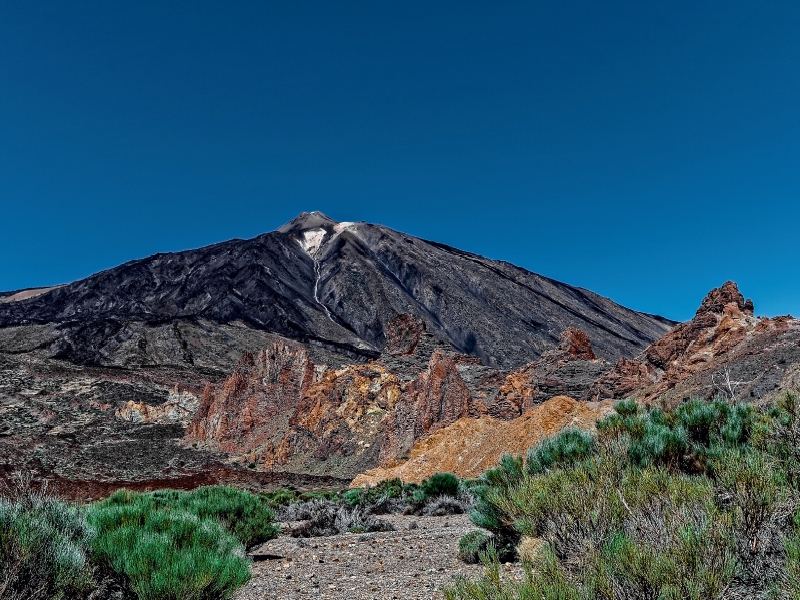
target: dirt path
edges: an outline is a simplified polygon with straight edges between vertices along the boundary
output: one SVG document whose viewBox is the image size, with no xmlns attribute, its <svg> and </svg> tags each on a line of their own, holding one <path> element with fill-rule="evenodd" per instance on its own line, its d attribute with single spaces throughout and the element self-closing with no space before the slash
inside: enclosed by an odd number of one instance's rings
<svg viewBox="0 0 800 600">
<path fill-rule="evenodd" d="M 358 600 L 424 600 L 444 598 L 441 589 L 453 582 L 456 576 L 474 577 L 483 571 L 481 566 L 463 564 L 457 557 L 459 537 L 476 528 L 465 514 L 446 517 L 381 516 L 396 526 L 396 531 L 364 534 L 347 534 L 328 537 L 299 539 L 283 536 L 269 542 L 254 552 L 282 557 L 254 563 L 252 580 L 234 596 L 234 600 L 299 599 L 314 598 Z M 520 576 L 520 565 L 508 565 L 503 568 L 510 576 Z"/>
</svg>

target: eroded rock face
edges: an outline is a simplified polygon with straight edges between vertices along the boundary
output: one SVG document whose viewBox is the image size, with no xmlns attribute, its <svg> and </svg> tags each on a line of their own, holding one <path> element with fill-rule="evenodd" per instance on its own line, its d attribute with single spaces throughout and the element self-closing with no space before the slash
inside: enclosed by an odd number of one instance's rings
<svg viewBox="0 0 800 600">
<path fill-rule="evenodd" d="M 790 317 L 758 318 L 753 315 L 753 301 L 744 299 L 735 283 L 729 281 L 706 296 L 693 319 L 677 326 L 650 346 L 636 359 L 620 359 L 611 371 L 600 377 L 585 395 L 585 399 L 620 399 L 630 397 L 646 402 L 658 401 L 669 406 L 689 397 L 709 398 L 718 395 L 747 399 L 767 398 L 786 388 L 800 362 L 800 322 Z"/>
<path fill-rule="evenodd" d="M 328 372 L 304 394 L 290 419 L 284 437 L 273 453 L 265 452 L 261 458 L 264 465 L 271 468 L 314 473 L 331 472 L 351 473 L 377 461 L 385 435 L 384 427 L 387 417 L 392 414 L 403 394 L 403 385 L 397 376 L 391 373 L 381 363 L 374 362 L 364 365 L 354 365 Z"/>
<path fill-rule="evenodd" d="M 420 318 L 410 314 L 402 314 L 390 321 L 387 327 L 386 334 L 386 341 L 383 353 L 392 356 L 408 356 L 414 354 L 421 339 L 426 330 L 425 324 Z"/>
<path fill-rule="evenodd" d="M 200 442 L 260 468 L 322 475 L 351 476 L 380 464 L 390 465 L 405 458 L 416 442 L 465 418 L 474 419 L 489 414 L 501 419 L 514 419 L 543 398 L 549 390 L 576 389 L 583 393 L 594 378 L 592 374 L 608 365 L 595 358 L 587 335 L 571 328 L 563 333 L 560 347 L 519 373 L 507 374 L 481 364 L 479 359 L 444 349 L 429 336 L 420 320 L 403 314 L 390 325 L 391 336 L 382 360 L 330 369 L 315 366 L 301 347 L 276 344 L 255 356 L 246 354 L 226 382 L 206 389 L 196 415 L 187 432 L 188 442 Z"/>
<path fill-rule="evenodd" d="M 304 346 L 277 342 L 267 350 L 262 350 L 256 355 L 245 353 L 231 376 L 220 386 L 207 386 L 202 396 L 198 410 L 187 431 L 187 438 L 191 440 L 202 440 L 211 447 L 232 454 L 245 455 L 279 441 L 285 432 L 288 421 L 294 410 L 315 380 L 315 369 Z"/>
<path fill-rule="evenodd" d="M 474 478 L 497 464 L 504 453 L 522 453 L 546 436 L 554 435 L 566 427 L 576 427 L 586 430 L 593 430 L 596 420 L 610 414 L 613 409 L 610 402 L 598 403 L 579 402 L 564 396 L 557 396 L 511 420 L 502 420 L 483 415 L 478 418 L 464 417 L 420 440 L 411 449 L 408 460 L 400 464 L 377 467 L 359 475 L 351 482 L 351 487 L 363 487 L 375 484 L 384 479 L 399 478 L 404 481 L 418 483 L 436 473 L 451 472 L 462 478 Z"/>
</svg>

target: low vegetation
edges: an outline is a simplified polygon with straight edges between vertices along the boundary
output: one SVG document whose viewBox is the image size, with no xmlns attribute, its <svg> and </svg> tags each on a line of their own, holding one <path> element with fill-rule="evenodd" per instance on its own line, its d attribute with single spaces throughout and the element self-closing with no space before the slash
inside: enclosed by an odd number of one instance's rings
<svg viewBox="0 0 800 600">
<path fill-rule="evenodd" d="M 250 560 L 245 551 L 279 535 L 276 514 L 280 520 L 298 522 L 289 533 L 304 537 L 392 530 L 393 526 L 376 515 L 401 513 L 425 515 L 463 513 L 473 504 L 468 485 L 449 474 L 436 474 L 418 486 L 391 479 L 371 488 L 326 492 L 299 492 L 289 488 L 256 495 L 233 487 L 213 486 L 190 491 L 165 490 L 142 494 L 121 489 L 105 500 L 83 507 L 70 505 L 41 489 L 32 488 L 30 478 L 22 478 L 0 500 L 0 600 L 76 600 L 111 596 L 144 600 L 215 600 L 229 598 L 250 576 Z"/>
<path fill-rule="evenodd" d="M 251 576 L 247 550 L 279 535 L 278 521 L 288 522 L 292 536 L 304 537 L 392 530 L 392 525 L 378 517 L 391 513 L 438 515 L 468 512 L 479 529 L 461 538 L 458 551 L 462 561 L 485 563 L 486 575 L 474 580 L 461 579 L 444 592 L 447 600 L 734 599 L 742 598 L 800 600 L 800 396 L 786 393 L 773 407 L 757 407 L 720 400 L 690 400 L 671 411 L 642 407 L 631 401 L 620 402 L 612 415 L 598 422 L 595 434 L 570 428 L 537 444 L 522 456 L 504 455 L 499 465 L 473 481 L 460 481 L 451 474 L 437 474 L 419 484 L 406 484 L 398 479 L 384 481 L 374 487 L 336 492 L 300 492 L 290 489 L 258 494 L 219 485 L 187 492 L 170 490 L 139 494 L 124 490 L 84 508 L 68 505 L 22 478 L 0 500 L 0 599 L 85 599 L 115 585 L 121 595 L 142 600 L 225 600 Z M 520 559 L 526 570 L 521 581 L 503 577 L 500 563 Z"/>
<path fill-rule="evenodd" d="M 419 484 L 407 484 L 398 479 L 385 480 L 372 487 L 346 490 L 340 494 L 312 497 L 308 499 L 293 498 L 277 509 L 277 517 L 283 521 L 301 521 L 302 523 L 290 530 L 291 535 L 299 537 L 311 537 L 333 535 L 350 532 L 357 533 L 393 530 L 393 526 L 375 515 L 395 514 L 440 515 L 465 513 L 472 504 L 472 499 L 466 487 L 451 473 L 439 473 Z M 289 494 L 283 494 L 282 498 L 288 498 Z"/>
<path fill-rule="evenodd" d="M 141 600 L 176 600 L 188 597 L 206 600 L 229 597 L 233 591 L 249 579 L 249 560 L 246 556 L 245 549 L 277 536 L 279 530 L 274 523 L 274 514 L 262 499 L 245 491 L 225 486 L 213 486 L 187 492 L 171 490 L 140 494 L 122 490 L 88 509 L 88 522 L 96 529 L 97 535 L 93 547 L 96 561 L 125 576 L 131 588 Z"/>
<path fill-rule="evenodd" d="M 312 537 L 336 535 L 343 533 L 361 533 L 381 531 L 390 531 L 394 529 L 391 524 L 376 517 L 366 509 L 344 503 L 338 503 L 322 499 L 313 499 L 308 501 L 288 506 L 279 513 L 281 518 L 287 521 L 303 521 L 289 532 L 293 537 Z"/>
<path fill-rule="evenodd" d="M 224 486 L 200 488 L 192 492 L 168 491 L 138 494 L 122 490 L 103 501 L 83 508 L 68 505 L 43 490 L 33 490 L 29 480 L 22 479 L 0 502 L 0 600 L 96 598 L 99 592 L 116 589 L 122 597 L 135 597 L 141 600 L 214 600 L 227 598 L 251 576 L 245 548 L 275 537 L 278 533 L 272 511 L 263 499 L 244 491 Z"/>
<path fill-rule="evenodd" d="M 89 558 L 95 535 L 82 512 L 48 494 L 46 489 L 35 490 L 31 487 L 29 478 L 19 477 L 4 498 L 0 498 L 0 599 L 42 598 L 59 600 L 84 597 L 95 587 L 95 569 Z"/>
<path fill-rule="evenodd" d="M 492 533 L 473 532 L 461 540 L 460 553 L 466 561 L 484 560 L 488 568 L 484 577 L 474 581 L 462 580 L 445 592 L 448 600 L 485 599 L 633 599 L 800 598 L 800 456 L 797 443 L 800 438 L 800 403 L 796 394 L 786 394 L 777 405 L 765 410 L 723 401 L 688 400 L 672 412 L 641 408 L 633 402 L 619 402 L 616 413 L 598 423 L 596 435 L 569 429 L 529 450 L 525 457 L 505 456 L 500 465 L 483 475 L 474 490 L 478 502 L 472 514 L 474 522 Z M 520 557 L 527 567 L 524 581 L 510 581 L 501 577 L 498 563 Z"/>
<path fill-rule="evenodd" d="M 247 549 L 278 536 L 279 529 L 274 522 L 274 513 L 268 503 L 258 496 L 237 488 L 226 486 L 202 487 L 190 492 L 173 490 L 165 490 L 142 494 L 121 490 L 115 493 L 107 499 L 92 506 L 89 512 L 91 521 L 104 511 L 125 507 L 134 508 L 141 514 L 160 511 L 186 513 L 201 519 L 212 519 L 220 524 Z"/>
</svg>

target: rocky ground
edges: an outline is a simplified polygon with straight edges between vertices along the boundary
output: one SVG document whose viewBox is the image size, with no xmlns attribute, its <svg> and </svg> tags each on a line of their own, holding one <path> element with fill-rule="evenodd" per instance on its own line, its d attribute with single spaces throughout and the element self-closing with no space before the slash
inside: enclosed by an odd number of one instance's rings
<svg viewBox="0 0 800 600">
<path fill-rule="evenodd" d="M 165 406 L 176 389 L 181 397 L 199 396 L 203 385 L 194 372 L 182 368 L 120 369 L 81 366 L 29 355 L 9 355 L 0 353 L 0 483 L 17 471 L 31 473 L 36 480 L 48 480 L 61 496 L 82 501 L 104 497 L 121 487 L 142 491 L 161 488 L 191 489 L 201 485 L 229 483 L 253 489 L 271 489 L 290 484 L 304 490 L 346 487 L 347 481 L 280 473 L 254 472 L 244 466 L 229 464 L 224 456 L 193 448 L 182 442 L 184 429 L 180 423 L 145 423 L 121 417 L 119 411 L 132 405 Z"/>
<path fill-rule="evenodd" d="M 282 535 L 252 552 L 262 559 L 253 563 L 253 579 L 234 596 L 234 600 L 264 600 L 278 598 L 288 600 L 312 598 L 343 600 L 423 600 L 444 598 L 442 589 L 454 582 L 457 577 L 474 577 L 482 573 L 482 566 L 464 564 L 457 557 L 459 539 L 466 533 L 475 529 L 467 515 L 424 517 L 389 515 L 382 518 L 394 524 L 396 531 L 361 534 L 348 534 L 316 538 L 294 538 Z M 521 577 L 523 568 L 518 564 L 507 564 L 503 568 L 507 577 Z"/>
</svg>

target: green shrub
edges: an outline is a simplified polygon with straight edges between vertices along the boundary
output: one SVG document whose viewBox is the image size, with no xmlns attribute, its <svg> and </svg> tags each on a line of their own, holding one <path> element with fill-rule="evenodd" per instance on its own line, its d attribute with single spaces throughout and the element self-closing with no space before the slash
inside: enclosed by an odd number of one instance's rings
<svg viewBox="0 0 800 600">
<path fill-rule="evenodd" d="M 295 491 L 283 488 L 278 490 L 265 492 L 260 492 L 259 496 L 270 508 L 274 510 L 280 507 L 299 501 L 299 494 Z"/>
<path fill-rule="evenodd" d="M 486 552 L 491 537 L 479 529 L 466 534 L 460 539 L 458 556 L 460 560 L 470 564 L 474 564 L 479 562 L 481 554 Z"/>
<path fill-rule="evenodd" d="M 800 600 L 800 512 L 794 517 L 794 530 L 790 536 L 784 541 L 784 549 L 786 553 L 786 572 L 787 570 L 786 584 L 787 592 L 792 600 Z"/>
<path fill-rule="evenodd" d="M 794 488 L 800 487 L 800 393 L 794 392 L 787 392 L 778 399 L 776 405 L 770 413 L 767 426 L 759 429 L 759 439 L 770 453 L 778 460 Z"/>
<path fill-rule="evenodd" d="M 585 459 L 595 451 L 595 439 L 591 434 L 574 428 L 569 428 L 562 431 L 555 436 L 546 438 L 527 452 L 525 468 L 528 475 L 534 475 L 542 472 L 556 465 L 561 466 Z"/>
<path fill-rule="evenodd" d="M 523 581 L 502 578 L 499 567 L 500 557 L 491 547 L 482 557 L 482 561 L 486 568 L 484 576 L 472 581 L 462 577 L 457 578 L 453 586 L 443 589 L 445 600 L 517 600 L 592 600 L 603 596 L 587 594 L 568 581 L 564 569 L 552 553 L 546 549 L 534 567 L 526 565 Z"/>
<path fill-rule="evenodd" d="M 479 501 L 472 515 L 475 523 L 493 532 L 492 537 L 474 531 L 461 541 L 462 559 L 474 561 L 483 548 L 488 561 L 485 576 L 473 581 L 460 580 L 444 592 L 447 599 L 639 599 L 793 598 L 800 600 L 800 426 L 800 398 L 787 396 L 773 409 L 756 411 L 752 406 L 691 400 L 671 411 L 640 407 L 630 400 L 618 404 L 616 413 L 599 422 L 597 437 L 565 432 L 529 450 L 524 464 L 521 457 L 507 456 L 480 478 L 474 492 Z M 528 537 L 542 550 L 534 555 L 522 581 L 502 578 L 498 566 L 499 555 L 488 541 L 511 540 Z"/>
<path fill-rule="evenodd" d="M 383 480 L 371 487 L 350 489 L 341 494 L 342 500 L 351 506 L 363 506 L 367 507 L 375 504 L 382 500 L 389 499 L 403 500 L 407 501 L 411 499 L 418 488 L 415 484 L 405 484 L 398 478 Z"/>
<path fill-rule="evenodd" d="M 209 518 L 216 520 L 227 529 L 247 548 L 257 545 L 277 536 L 280 529 L 274 524 L 274 513 L 264 499 L 246 491 L 227 486 L 211 486 L 199 488 L 191 492 L 172 490 L 162 490 L 144 494 L 139 494 L 124 490 L 116 492 L 106 500 L 98 503 L 97 507 L 134 506 L 139 507 L 143 510 L 177 510 L 192 514 L 202 519 Z"/>
<path fill-rule="evenodd" d="M 229 486 L 211 486 L 190 491 L 164 490 L 142 494 L 120 490 L 105 500 L 88 507 L 88 521 L 98 530 L 93 546 L 93 555 L 101 565 L 125 576 L 140 600 L 163 600 L 191 598 L 207 600 L 229 597 L 235 589 L 249 579 L 249 562 L 244 549 L 277 536 L 279 530 L 274 521 L 274 515 L 265 498 Z"/>
<path fill-rule="evenodd" d="M 276 537 L 281 530 L 274 523 L 274 513 L 259 497 L 243 490 L 227 486 L 213 486 L 200 488 L 188 494 L 184 502 L 177 505 L 182 509 L 203 518 L 212 518 L 218 521 L 227 529 L 248 549 Z"/>
<path fill-rule="evenodd" d="M 95 587 L 94 568 L 88 558 L 94 534 L 93 530 L 87 523 L 83 513 L 76 508 L 46 495 L 30 495 L 25 498 L 0 499 L 0 598 L 45 598 L 54 600 L 84 598 Z"/>
<path fill-rule="evenodd" d="M 356 488 L 354 489 L 350 489 L 342 493 L 342 500 L 346 503 L 351 506 L 356 506 L 363 502 L 367 490 L 360 488 Z"/>
<path fill-rule="evenodd" d="M 710 401 L 692 399 L 682 404 L 669 414 L 657 408 L 643 409 L 630 400 L 621 402 L 615 406 L 616 412 L 596 424 L 601 438 L 608 439 L 623 436 L 630 437 L 628 450 L 630 460 L 639 466 L 662 465 L 688 472 L 705 471 L 707 457 L 726 448 L 738 447 L 748 442 L 755 422 L 755 413 L 749 405 L 731 405 L 724 401 L 717 399 Z"/>
<path fill-rule="evenodd" d="M 94 556 L 100 563 L 127 577 L 131 588 L 141 600 L 182 600 L 188 598 L 199 600 L 214 600 L 230 597 L 234 590 L 249 579 L 249 561 L 240 542 L 215 519 L 207 517 L 203 518 L 184 510 L 173 508 L 157 508 L 153 502 L 135 501 L 124 504 L 116 502 L 92 506 L 88 513 L 89 522 L 98 530 L 93 544 Z"/>
<path fill-rule="evenodd" d="M 454 475 L 450 473 L 438 473 L 433 475 L 429 478 L 423 481 L 420 487 L 426 498 L 434 498 L 442 496 L 446 496 L 457 497 L 460 489 L 460 483 L 458 478 Z"/>
<path fill-rule="evenodd" d="M 682 458 L 687 452 L 689 448 L 688 438 L 686 430 L 682 426 L 671 427 L 655 420 L 648 419 L 644 423 L 643 431 L 641 437 L 632 441 L 629 450 L 631 460 L 636 464 L 643 466 L 654 464 L 663 464 L 675 468 L 679 466 Z"/>
<path fill-rule="evenodd" d="M 513 557 L 520 535 L 515 526 L 515 518 L 507 511 L 506 500 L 510 491 L 522 481 L 525 476 L 522 457 L 504 454 L 498 467 L 487 470 L 472 487 L 471 491 L 475 498 L 475 506 L 470 512 L 471 521 L 476 525 L 493 533 L 495 545 L 504 553 Z"/>
</svg>

